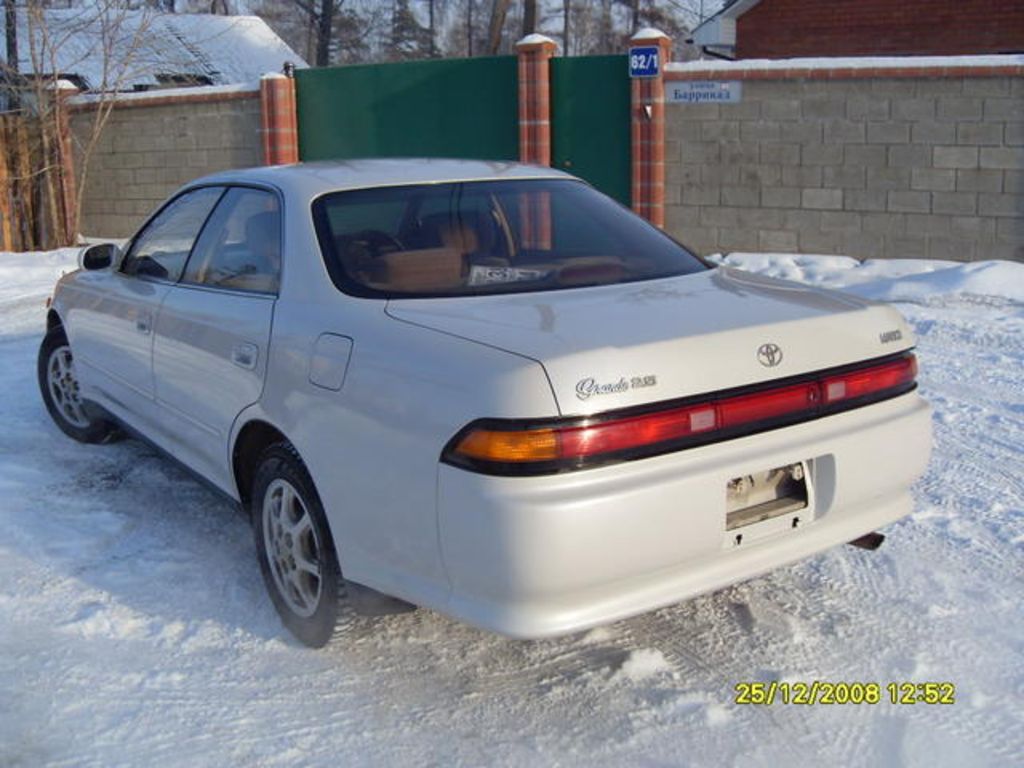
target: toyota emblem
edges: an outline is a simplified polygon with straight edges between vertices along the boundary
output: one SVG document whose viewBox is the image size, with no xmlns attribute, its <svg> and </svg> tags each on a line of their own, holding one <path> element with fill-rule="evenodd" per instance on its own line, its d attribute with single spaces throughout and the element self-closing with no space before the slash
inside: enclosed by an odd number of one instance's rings
<svg viewBox="0 0 1024 768">
<path fill-rule="evenodd" d="M 757 351 L 757 359 L 764 367 L 774 367 L 780 364 L 783 358 L 783 353 L 781 349 L 777 344 L 771 343 L 767 343 L 760 346 Z"/>
</svg>

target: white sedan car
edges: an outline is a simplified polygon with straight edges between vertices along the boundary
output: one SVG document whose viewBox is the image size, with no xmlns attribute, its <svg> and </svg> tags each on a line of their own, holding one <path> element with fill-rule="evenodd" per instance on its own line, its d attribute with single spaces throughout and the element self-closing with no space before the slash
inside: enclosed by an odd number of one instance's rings
<svg viewBox="0 0 1024 768">
<path fill-rule="evenodd" d="M 301 641 L 316 647 L 330 640 L 344 595 L 361 611 L 379 613 L 426 606 L 495 632 L 528 639 L 567 633 L 657 608 L 757 575 L 846 541 L 874 547 L 882 537 L 871 532 L 909 513 L 911 482 L 924 470 L 930 451 L 930 410 L 916 392 L 912 334 L 896 310 L 846 295 L 711 266 L 658 230 L 574 177 L 546 168 L 478 161 L 368 160 L 226 172 L 190 183 L 160 208 L 125 246 L 100 245 L 84 250 L 81 269 L 60 279 L 37 366 L 43 398 L 58 427 L 77 440 L 100 443 L 124 431 L 143 437 L 249 510 L 265 584 L 285 624 Z"/>
</svg>

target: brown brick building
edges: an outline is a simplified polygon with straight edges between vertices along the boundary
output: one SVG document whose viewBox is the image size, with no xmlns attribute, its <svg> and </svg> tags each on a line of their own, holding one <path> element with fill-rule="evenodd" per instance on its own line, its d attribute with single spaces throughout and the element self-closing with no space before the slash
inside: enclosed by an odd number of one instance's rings
<svg viewBox="0 0 1024 768">
<path fill-rule="evenodd" d="M 936 55 L 1024 53 L 1024 0 L 734 0 L 694 31 L 694 42 L 720 55 L 740 59 L 833 56 Z"/>
</svg>

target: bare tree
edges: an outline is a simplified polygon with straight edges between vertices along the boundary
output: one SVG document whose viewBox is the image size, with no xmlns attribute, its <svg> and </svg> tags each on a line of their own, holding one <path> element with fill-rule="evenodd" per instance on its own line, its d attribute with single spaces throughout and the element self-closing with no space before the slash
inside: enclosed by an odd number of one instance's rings
<svg viewBox="0 0 1024 768">
<path fill-rule="evenodd" d="M 294 0 L 295 5 L 305 13 L 309 21 L 309 28 L 314 39 L 314 53 L 313 60 L 316 66 L 326 66 L 330 63 L 335 17 L 340 10 L 345 0 Z"/>
<path fill-rule="evenodd" d="M 537 24 L 537 0 L 524 0 L 523 5 L 523 17 L 522 34 L 524 37 L 536 32 Z"/>
<path fill-rule="evenodd" d="M 500 48 L 502 33 L 509 8 L 511 0 L 493 0 L 488 33 L 488 53 L 491 55 L 496 55 Z"/>
<path fill-rule="evenodd" d="M 18 48 L 16 0 L 4 0 L 5 34 L 5 38 L 8 70 L 16 73 L 18 70 Z"/>
<path fill-rule="evenodd" d="M 144 0 L 140 3 L 136 0 L 125 0 L 124 4 L 129 6 L 148 7 L 160 13 L 204 13 L 224 15 L 234 15 L 240 12 L 245 13 L 248 7 L 244 2 L 240 3 L 236 0 Z M 67 0 L 71 5 L 85 5 L 81 0 Z"/>
<path fill-rule="evenodd" d="M 672 0 L 668 3 L 651 0 L 562 0 L 537 27 L 542 27 L 547 23 L 560 26 L 563 56 L 620 53 L 629 45 L 629 37 L 641 27 L 652 26 L 661 29 L 681 44 L 699 18 L 700 0 Z M 705 10 L 721 6 L 722 0 L 704 0 Z M 537 8 L 544 9 L 546 4 L 540 3 Z"/>
<path fill-rule="evenodd" d="M 444 56 L 461 57 L 472 57 L 486 50 L 487 30 L 487 15 L 481 11 L 481 0 L 451 0 L 440 7 L 450 11 L 439 25 L 438 34 L 440 54 Z"/>
<path fill-rule="evenodd" d="M 563 44 L 562 48 L 564 55 L 569 55 L 570 47 L 570 26 L 571 4 L 571 0 L 563 0 L 562 14 Z"/>
<path fill-rule="evenodd" d="M 58 16 L 50 13 L 42 0 L 26 0 L 23 10 L 23 39 L 27 46 L 27 67 L 18 80 L 12 78 L 10 68 L 5 68 L 4 87 L 15 88 L 24 105 L 23 113 L 37 121 L 35 166 L 29 169 L 29 176 L 43 187 L 49 222 L 47 228 L 58 245 L 72 244 L 77 238 L 84 190 L 88 178 L 89 164 L 120 93 L 148 64 L 143 53 L 152 15 L 145 9 L 132 10 L 121 0 L 92 0 L 89 7 L 64 11 Z M 63 96 L 69 84 L 62 79 L 64 73 L 80 71 L 84 66 L 93 71 L 92 93 L 86 96 L 90 108 L 78 118 L 74 147 L 68 131 L 68 104 Z M 78 162 L 73 164 L 72 148 Z"/>
<path fill-rule="evenodd" d="M 428 54 L 431 58 L 437 56 L 436 37 L 436 0 L 428 0 Z"/>
<path fill-rule="evenodd" d="M 17 107 L 17 85 L 19 77 L 19 54 L 18 45 L 16 0 L 4 0 L 5 39 L 7 56 L 4 74 L 5 76 L 3 85 L 8 102 L 7 107 L 13 109 Z"/>
</svg>

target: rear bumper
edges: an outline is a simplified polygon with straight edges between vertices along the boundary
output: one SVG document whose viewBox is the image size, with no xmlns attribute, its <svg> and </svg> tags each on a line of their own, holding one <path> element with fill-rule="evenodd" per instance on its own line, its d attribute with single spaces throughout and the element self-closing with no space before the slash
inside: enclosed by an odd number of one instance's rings
<svg viewBox="0 0 1024 768">
<path fill-rule="evenodd" d="M 931 445 L 930 408 L 915 392 L 857 410 L 745 438 L 614 466 L 544 477 L 500 477 L 480 475 L 442 464 L 439 471 L 438 506 L 442 556 L 453 589 L 446 612 L 469 623 L 513 637 L 536 638 L 568 633 L 645 612 L 752 577 L 852 539 L 894 521 L 911 511 L 910 484 L 926 467 Z M 801 461 L 808 462 L 812 498 L 795 529 L 780 519 L 726 533 L 725 486 L 731 478 Z M 745 542 L 735 545 L 734 533 L 745 534 Z"/>
</svg>

